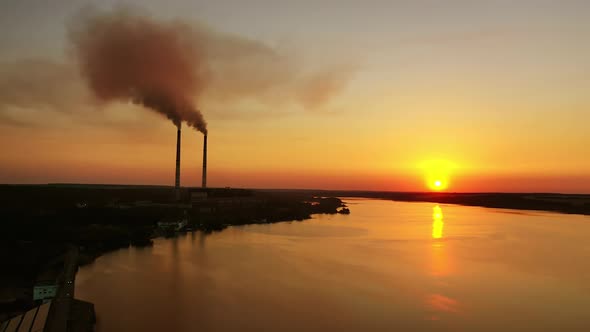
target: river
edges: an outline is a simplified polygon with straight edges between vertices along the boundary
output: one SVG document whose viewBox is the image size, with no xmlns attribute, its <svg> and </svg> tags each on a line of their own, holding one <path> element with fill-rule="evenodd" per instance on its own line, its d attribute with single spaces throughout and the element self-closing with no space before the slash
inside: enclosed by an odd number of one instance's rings
<svg viewBox="0 0 590 332">
<path fill-rule="evenodd" d="M 420 203 L 409 203 L 363 199 L 345 199 L 351 210 L 351 215 L 315 215 L 312 220 L 232 227 L 220 232 L 207 235 L 196 232 L 169 239 L 156 239 L 153 247 L 124 249 L 103 255 L 90 265 L 81 268 L 77 274 L 76 297 L 94 303 L 97 314 L 97 331 L 450 331 L 590 331 L 590 217 L 584 216 Z"/>
</svg>

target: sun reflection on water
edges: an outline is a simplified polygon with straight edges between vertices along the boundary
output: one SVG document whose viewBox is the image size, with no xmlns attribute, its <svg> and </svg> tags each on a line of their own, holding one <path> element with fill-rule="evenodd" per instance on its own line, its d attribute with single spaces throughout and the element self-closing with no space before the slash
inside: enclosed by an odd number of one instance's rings
<svg viewBox="0 0 590 332">
<path fill-rule="evenodd" d="M 443 215 L 442 210 L 439 205 L 435 205 L 433 209 L 433 217 L 432 234 L 432 238 L 435 239 L 441 239 L 443 236 L 443 226 L 444 228 Z"/>
<path fill-rule="evenodd" d="M 449 274 L 449 267 L 448 256 L 443 242 L 444 236 L 444 228 L 443 213 L 441 208 L 438 204 L 433 207 L 432 219 L 433 217 L 432 228 L 432 267 L 432 275 L 437 276 L 443 276 Z"/>
<path fill-rule="evenodd" d="M 444 236 L 444 216 L 440 205 L 434 205 L 432 215 L 432 250 L 431 252 L 432 256 L 431 274 L 434 278 L 434 285 L 436 290 L 426 296 L 425 303 L 432 313 L 425 319 L 432 320 L 440 320 L 446 314 L 453 314 L 458 312 L 459 303 L 456 299 L 444 294 L 449 281 L 446 277 L 450 275 L 451 271 L 448 250 L 443 242 Z"/>
</svg>

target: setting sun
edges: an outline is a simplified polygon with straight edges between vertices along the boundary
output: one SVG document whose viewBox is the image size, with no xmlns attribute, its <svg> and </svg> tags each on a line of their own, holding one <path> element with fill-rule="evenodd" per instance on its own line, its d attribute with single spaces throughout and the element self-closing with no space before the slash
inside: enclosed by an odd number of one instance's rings
<svg viewBox="0 0 590 332">
<path fill-rule="evenodd" d="M 451 171 L 454 167 L 452 163 L 442 160 L 433 160 L 431 161 L 427 161 L 420 164 L 420 168 L 422 169 L 424 174 L 425 182 L 428 188 L 433 191 L 442 191 L 447 189 L 449 185 L 449 180 Z"/>
<path fill-rule="evenodd" d="M 447 185 L 446 184 L 446 180 L 444 183 L 443 180 L 434 180 L 434 181 L 429 183 L 429 188 L 432 190 L 436 191 L 440 191 L 446 189 Z"/>
</svg>

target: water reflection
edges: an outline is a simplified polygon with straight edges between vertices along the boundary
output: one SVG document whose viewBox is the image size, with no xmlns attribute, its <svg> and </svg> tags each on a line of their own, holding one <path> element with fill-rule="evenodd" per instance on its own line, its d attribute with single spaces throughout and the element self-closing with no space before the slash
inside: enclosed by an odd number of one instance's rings
<svg viewBox="0 0 590 332">
<path fill-rule="evenodd" d="M 426 318 L 429 320 L 441 320 L 441 314 L 452 314 L 458 312 L 458 301 L 446 295 L 442 294 L 447 285 L 446 277 L 451 273 L 448 250 L 443 241 L 444 231 L 443 211 L 439 205 L 434 205 L 432 215 L 432 237 L 433 241 L 431 251 L 432 262 L 431 269 L 431 274 L 434 278 L 434 288 L 432 293 L 427 295 L 425 301 L 427 307 L 432 311 L 431 315 Z"/>
<path fill-rule="evenodd" d="M 435 239 L 441 239 L 443 236 L 443 226 L 444 228 L 443 215 L 442 210 L 439 205 L 435 205 L 433 209 L 433 217 L 432 234 L 432 238 Z"/>
<path fill-rule="evenodd" d="M 435 309 L 436 311 L 450 313 L 458 313 L 457 305 L 458 305 L 457 301 L 441 294 L 431 294 L 427 301 L 431 308 Z M 434 314 L 431 318 L 433 320 L 437 320 L 440 318 Z"/>
<path fill-rule="evenodd" d="M 170 268 L 172 277 L 169 281 L 170 288 L 171 294 L 176 295 L 181 291 L 180 283 L 182 276 L 182 269 L 180 256 L 179 239 L 175 237 L 171 239 L 171 251 Z"/>
<path fill-rule="evenodd" d="M 208 234 L 204 232 L 201 231 L 199 235 L 199 245 L 200 249 L 204 250 L 206 247 L 206 238 Z"/>
<path fill-rule="evenodd" d="M 443 240 L 444 233 L 443 232 L 444 227 L 443 214 L 441 207 L 438 204 L 433 207 L 432 219 L 433 217 L 432 228 L 432 240 L 433 240 L 431 252 L 432 259 L 431 274 L 436 277 L 440 277 L 447 276 L 450 272 L 450 268 L 449 259 L 447 251 L 448 249 L 444 247 L 445 242 Z"/>
</svg>

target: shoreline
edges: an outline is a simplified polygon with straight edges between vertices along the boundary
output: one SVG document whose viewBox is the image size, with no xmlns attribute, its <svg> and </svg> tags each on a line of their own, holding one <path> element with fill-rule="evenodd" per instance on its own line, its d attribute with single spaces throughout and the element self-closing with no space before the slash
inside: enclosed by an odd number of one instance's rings
<svg viewBox="0 0 590 332">
<path fill-rule="evenodd" d="M 40 276 L 51 270 L 60 270 L 68 247 L 73 246 L 79 249 L 78 267 L 90 264 L 99 257 L 107 253 L 132 246 L 140 247 L 153 245 L 153 238 L 173 236 L 189 231 L 216 232 L 231 226 L 307 220 L 312 214 L 331 213 L 342 213 L 347 209 L 339 198 L 311 197 L 307 195 L 271 195 L 244 190 L 222 189 L 199 190 L 195 196 L 186 191 L 181 201 L 173 199 L 170 188 L 68 188 L 47 186 L 15 187 L 0 186 L 0 214 L 5 231 L 0 234 L 0 255 L 7 272 L 1 276 L 0 321 L 29 310 L 40 303 L 33 299 L 32 289 L 40 280 Z"/>
<path fill-rule="evenodd" d="M 434 192 L 430 193 L 422 192 L 417 193 L 401 192 L 380 192 L 358 191 L 319 191 L 304 191 L 302 192 L 313 193 L 317 195 L 330 195 L 338 197 L 351 197 L 373 199 L 380 199 L 404 202 L 426 202 L 442 204 L 453 204 L 465 206 L 471 206 L 529 211 L 541 211 L 567 214 L 590 215 L 590 195 L 586 194 L 556 194 L 534 193 L 452 193 Z"/>
</svg>

